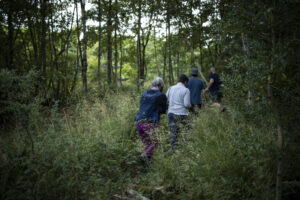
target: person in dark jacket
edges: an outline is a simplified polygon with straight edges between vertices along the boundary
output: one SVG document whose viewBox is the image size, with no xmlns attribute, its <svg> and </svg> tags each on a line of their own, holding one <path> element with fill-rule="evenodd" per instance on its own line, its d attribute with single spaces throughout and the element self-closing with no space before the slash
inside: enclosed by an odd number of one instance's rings
<svg viewBox="0 0 300 200">
<path fill-rule="evenodd" d="M 196 107 L 197 108 L 201 109 L 202 105 L 202 103 L 201 94 L 203 89 L 204 91 L 205 87 L 202 80 L 201 80 L 197 77 L 198 75 L 198 70 L 197 68 L 193 68 L 191 72 L 191 76 L 193 76 L 189 78 L 189 80 L 187 86 L 190 91 L 191 110 L 191 112 L 195 112 Z"/>
<path fill-rule="evenodd" d="M 203 91 L 205 92 L 210 91 L 211 101 L 213 103 L 221 103 L 222 93 L 221 95 L 220 88 L 221 82 L 219 76 L 216 72 L 216 68 L 214 67 L 213 66 L 210 70 L 209 82 L 207 88 Z"/>
<path fill-rule="evenodd" d="M 160 115 L 166 113 L 167 109 L 167 99 L 166 95 L 162 92 L 164 85 L 163 81 L 159 76 L 153 80 L 151 88 L 147 91 L 143 93 L 140 102 L 140 107 L 138 112 L 135 118 L 136 126 L 140 136 L 145 148 L 142 157 L 146 157 L 150 159 L 154 151 L 158 145 L 158 140 L 156 134 L 156 129 L 158 125 L 160 119 Z"/>
<path fill-rule="evenodd" d="M 211 101 L 212 105 L 217 107 L 220 108 L 220 111 L 223 112 L 227 109 L 226 108 L 225 106 L 221 104 L 221 100 L 223 96 L 222 92 L 220 90 L 221 81 L 218 74 L 216 72 L 216 68 L 214 67 L 213 66 L 210 70 L 209 82 L 207 87 L 204 91 L 205 94 L 209 89 L 210 93 Z"/>
</svg>

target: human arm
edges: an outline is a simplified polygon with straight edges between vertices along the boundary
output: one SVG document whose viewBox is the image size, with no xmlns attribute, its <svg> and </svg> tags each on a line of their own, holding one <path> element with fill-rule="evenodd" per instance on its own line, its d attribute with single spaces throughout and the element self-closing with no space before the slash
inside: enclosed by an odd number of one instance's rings
<svg viewBox="0 0 300 200">
<path fill-rule="evenodd" d="M 158 112 L 161 114 L 165 114 L 168 108 L 167 99 L 166 95 L 163 94 L 159 96 L 158 99 L 158 105 L 157 103 L 158 107 Z"/>
<path fill-rule="evenodd" d="M 184 97 L 184 107 L 188 108 L 191 107 L 190 97 L 190 93 L 189 89 L 187 89 Z"/>
<path fill-rule="evenodd" d="M 169 101 L 169 97 L 171 86 L 167 91 L 166 93 L 167 101 Z"/>
<path fill-rule="evenodd" d="M 208 91 L 211 86 L 213 85 L 214 81 L 214 79 L 212 78 L 210 78 L 207 88 L 204 89 L 204 93 Z"/>
</svg>

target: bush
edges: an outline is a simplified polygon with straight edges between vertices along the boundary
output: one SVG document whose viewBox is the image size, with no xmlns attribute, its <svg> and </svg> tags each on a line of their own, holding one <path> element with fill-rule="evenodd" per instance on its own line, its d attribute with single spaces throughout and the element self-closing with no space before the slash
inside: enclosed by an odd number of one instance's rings
<svg viewBox="0 0 300 200">
<path fill-rule="evenodd" d="M 33 71 L 31 71 L 25 75 L 18 75 L 15 71 L 11 71 L 4 69 L 0 69 L 0 108 L 1 106 L 0 115 L 0 129 L 10 128 L 15 127 L 17 122 L 26 120 L 28 118 L 27 114 L 31 109 L 35 101 L 33 93 L 34 93 L 34 80 L 37 74 Z"/>
<path fill-rule="evenodd" d="M 22 129 L 17 130 L 13 135 L 9 136 L 1 137 L 0 145 L 4 148 L 1 149 L 1 163 L 0 167 L 1 177 L 1 199 L 88 199 L 92 198 L 99 199 L 108 199 L 113 194 L 123 189 L 130 178 L 136 175 L 137 170 L 141 170 L 141 166 L 137 163 L 139 152 L 134 144 L 135 138 L 131 139 L 134 132 L 133 115 L 136 109 L 134 98 L 124 94 L 122 99 L 117 95 L 108 95 L 101 102 L 94 97 L 88 97 L 93 103 L 83 100 L 76 105 L 58 112 L 56 106 L 52 110 L 51 115 L 43 122 L 38 121 L 41 116 L 30 116 L 37 119 L 31 119 L 32 123 L 36 127 L 30 127 L 31 134 L 33 137 L 34 148 L 31 148 L 25 141 L 27 137 L 26 131 Z M 44 125 L 46 122 L 48 125 L 45 130 Z"/>
</svg>

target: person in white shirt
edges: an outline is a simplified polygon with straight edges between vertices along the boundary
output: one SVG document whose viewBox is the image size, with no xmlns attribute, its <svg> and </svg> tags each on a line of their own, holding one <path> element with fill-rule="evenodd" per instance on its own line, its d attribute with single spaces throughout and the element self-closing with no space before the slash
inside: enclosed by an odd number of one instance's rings
<svg viewBox="0 0 300 200">
<path fill-rule="evenodd" d="M 191 107 L 190 98 L 190 93 L 189 89 L 185 86 L 187 85 L 189 79 L 186 75 L 182 74 L 179 78 L 179 82 L 175 85 L 170 87 L 167 92 L 166 95 L 168 99 L 169 104 L 168 115 L 169 124 L 170 136 L 171 152 L 174 153 L 175 151 L 175 146 L 177 142 L 177 136 L 179 131 L 179 127 L 182 125 L 187 125 L 187 117 L 189 113 L 189 108 Z"/>
</svg>

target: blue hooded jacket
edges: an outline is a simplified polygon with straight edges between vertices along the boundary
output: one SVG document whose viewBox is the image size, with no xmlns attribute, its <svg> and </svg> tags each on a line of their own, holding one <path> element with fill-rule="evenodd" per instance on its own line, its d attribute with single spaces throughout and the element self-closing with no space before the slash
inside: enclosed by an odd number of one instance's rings
<svg viewBox="0 0 300 200">
<path fill-rule="evenodd" d="M 151 90 L 151 89 L 145 92 L 144 92 L 141 98 L 139 111 L 135 117 L 135 121 L 144 120 L 148 122 L 157 123 L 160 119 L 160 114 L 166 113 L 167 107 L 167 99 L 166 95 L 161 92 L 157 90 Z"/>
<path fill-rule="evenodd" d="M 205 90 L 205 87 L 202 81 L 202 80 L 199 79 L 195 77 L 190 77 L 192 78 L 189 78 L 188 84 L 187 86 L 190 91 L 190 94 L 191 104 L 202 104 L 201 93 L 204 88 Z"/>
</svg>

